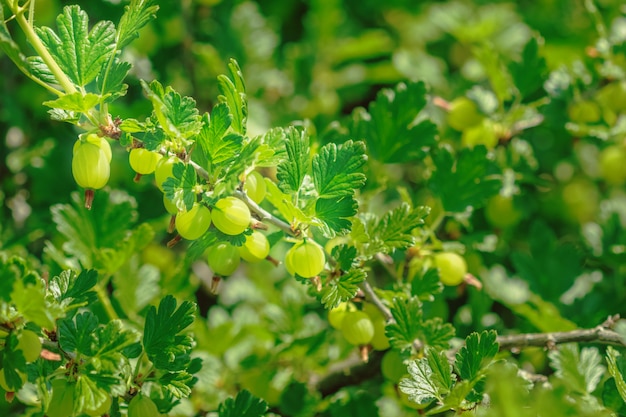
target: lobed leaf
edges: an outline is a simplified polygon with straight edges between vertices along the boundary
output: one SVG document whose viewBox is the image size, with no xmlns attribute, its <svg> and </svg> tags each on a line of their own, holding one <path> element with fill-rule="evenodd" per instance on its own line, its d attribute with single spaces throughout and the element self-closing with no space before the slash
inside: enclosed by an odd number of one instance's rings
<svg viewBox="0 0 626 417">
<path fill-rule="evenodd" d="M 366 275 L 364 271 L 360 269 L 351 269 L 346 273 L 331 281 L 323 287 L 321 295 L 322 302 L 327 309 L 334 308 L 341 302 L 350 300 L 355 296 L 359 288 L 359 284 L 366 279 Z"/>
<path fill-rule="evenodd" d="M 218 409 L 218 413 L 219 417 L 259 417 L 264 416 L 268 408 L 266 402 L 261 399 L 254 397 L 248 390 L 241 390 L 234 399 L 230 398 L 226 399 L 223 403 L 221 403 Z"/>
<path fill-rule="evenodd" d="M 473 381 L 482 376 L 481 370 L 492 360 L 498 351 L 499 345 L 496 340 L 498 334 L 493 330 L 478 333 L 474 332 L 465 338 L 465 344 L 457 353 L 455 366 L 461 379 Z"/>
<path fill-rule="evenodd" d="M 305 176 L 310 168 L 310 148 L 309 144 L 310 138 L 305 130 L 300 131 L 292 126 L 285 130 L 286 138 L 285 142 L 286 158 L 277 166 L 277 174 L 278 184 L 281 190 L 286 193 L 296 193 L 299 191 Z"/>
<path fill-rule="evenodd" d="M 322 147 L 319 153 L 314 156 L 312 162 L 312 173 L 315 186 L 320 198 L 329 199 L 335 199 L 354 195 L 356 189 L 360 188 L 365 184 L 366 176 L 361 172 L 367 160 L 365 153 L 365 146 L 363 142 L 354 142 L 350 140 L 340 145 L 330 143 Z"/>
</svg>

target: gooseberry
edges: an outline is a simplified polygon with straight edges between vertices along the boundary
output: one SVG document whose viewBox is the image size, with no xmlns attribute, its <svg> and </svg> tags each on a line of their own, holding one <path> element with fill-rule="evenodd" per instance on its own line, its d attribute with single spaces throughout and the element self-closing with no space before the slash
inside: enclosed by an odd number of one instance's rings
<svg viewBox="0 0 626 417">
<path fill-rule="evenodd" d="M 147 175 L 152 173 L 155 171 L 157 163 L 162 159 L 162 155 L 159 153 L 150 151 L 144 148 L 132 148 L 129 154 L 129 161 L 132 169 L 139 174 L 143 175 Z"/>
<path fill-rule="evenodd" d="M 455 286 L 463 282 L 464 278 L 467 273 L 467 265 L 465 259 L 456 253 L 450 252 L 443 252 L 435 255 L 434 258 L 435 264 L 439 270 L 440 279 L 443 284 L 450 286 Z"/>
<path fill-rule="evenodd" d="M 72 172 L 75 180 L 79 186 L 89 189 L 99 189 L 105 186 L 108 181 L 110 174 L 110 164 L 105 153 L 100 147 L 89 142 L 81 142 L 79 139 L 72 160 Z"/>
<path fill-rule="evenodd" d="M 252 171 L 247 177 L 244 183 L 243 189 L 250 199 L 251 199 L 258 204 L 265 198 L 266 190 L 266 186 L 264 178 L 260 173 L 256 171 Z"/>
<path fill-rule="evenodd" d="M 459 97 L 450 102 L 450 106 L 447 115 L 448 124 L 454 129 L 458 131 L 463 131 L 468 128 L 476 125 L 482 121 L 484 116 L 478 112 L 478 107 L 475 102 L 468 98 L 463 96 L 464 97 Z"/>
<path fill-rule="evenodd" d="M 176 228 L 180 236 L 188 240 L 195 240 L 199 238 L 207 231 L 211 224 L 211 212 L 207 207 L 199 203 L 194 203 L 193 207 L 187 211 L 182 211 L 177 214 L 175 222 Z"/>
<path fill-rule="evenodd" d="M 28 330 L 24 330 L 17 336 L 18 340 L 17 349 L 22 351 L 25 359 L 27 363 L 31 363 L 38 359 L 42 350 L 42 343 L 39 337 L 35 332 Z"/>
<path fill-rule="evenodd" d="M 180 160 L 174 156 L 170 156 L 166 158 L 161 158 L 157 163 L 155 169 L 155 180 L 158 188 L 162 191 L 164 191 L 163 184 L 169 177 L 173 177 L 173 166 Z"/>
<path fill-rule="evenodd" d="M 374 335 L 374 326 L 371 320 L 367 314 L 361 311 L 356 311 L 345 315 L 341 325 L 341 332 L 345 339 L 352 345 L 366 345 L 371 341 Z"/>
<path fill-rule="evenodd" d="M 248 262 L 258 262 L 264 259 L 269 255 L 270 247 L 269 242 L 264 234 L 257 230 L 254 230 L 252 234 L 246 237 L 245 243 L 239 249 L 240 257 Z"/>
<path fill-rule="evenodd" d="M 341 302 L 337 307 L 333 308 L 328 311 L 328 320 L 330 325 L 334 328 L 340 330 L 342 322 L 346 315 L 352 312 L 357 311 L 356 306 L 351 302 Z"/>
<path fill-rule="evenodd" d="M 229 276 L 237 269 L 240 263 L 240 257 L 238 248 L 227 242 L 221 242 L 208 249 L 207 260 L 209 266 L 217 275 L 224 276 Z"/>
<path fill-rule="evenodd" d="M 249 209 L 244 202 L 234 197 L 230 196 L 222 199 L 217 202 L 212 213 L 213 218 L 213 222 L 217 229 L 223 233 L 229 235 L 237 235 L 243 233 L 249 226 L 251 219 L 251 214 Z"/>
<path fill-rule="evenodd" d="M 128 417 L 154 417 L 161 416 L 156 405 L 149 397 L 144 395 L 140 393 L 134 397 L 133 397 L 128 406 Z"/>
<path fill-rule="evenodd" d="M 288 270 L 304 278 L 312 278 L 318 275 L 323 271 L 325 263 L 325 256 L 323 248 L 314 241 L 310 239 L 306 239 L 300 243 L 298 243 L 291 247 L 288 251 L 285 258 L 285 264 Z"/>
</svg>

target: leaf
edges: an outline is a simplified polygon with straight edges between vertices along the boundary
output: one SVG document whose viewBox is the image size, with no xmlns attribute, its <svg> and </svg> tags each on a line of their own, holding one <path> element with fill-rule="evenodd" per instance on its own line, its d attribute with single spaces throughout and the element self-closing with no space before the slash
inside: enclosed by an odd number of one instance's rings
<svg viewBox="0 0 626 417">
<path fill-rule="evenodd" d="M 341 270 L 346 271 L 350 270 L 354 261 L 357 256 L 357 249 L 353 246 L 349 246 L 345 244 L 341 244 L 336 246 L 332 248 L 331 255 L 333 259 L 334 259 Z"/>
<path fill-rule="evenodd" d="M 587 394 L 593 392 L 596 388 L 601 379 L 606 368 L 600 364 L 603 362 L 601 356 L 596 348 L 583 348 L 580 352 L 577 344 L 560 345 L 558 350 L 553 350 L 548 353 L 548 357 L 551 365 L 555 370 L 556 377 L 562 380 L 565 385 L 571 390 L 580 394 Z"/>
<path fill-rule="evenodd" d="M 63 312 L 62 308 L 49 302 L 46 298 L 46 292 L 43 280 L 39 278 L 32 280 L 19 279 L 14 282 L 10 300 L 25 321 L 31 321 L 41 327 L 50 329 L 54 328 L 56 319 L 63 316 Z"/>
<path fill-rule="evenodd" d="M 310 167 L 310 149 L 309 144 L 310 138 L 305 130 L 300 131 L 293 127 L 289 127 L 286 131 L 285 150 L 286 148 L 286 158 L 277 166 L 277 174 L 278 184 L 281 190 L 286 193 L 296 193 L 299 191 L 305 176 Z"/>
<path fill-rule="evenodd" d="M 65 110 L 70 112 L 87 113 L 104 99 L 104 97 L 91 93 L 84 94 L 80 92 L 76 92 L 71 94 L 66 94 L 54 100 L 45 101 L 43 104 L 49 107 Z"/>
<path fill-rule="evenodd" d="M 79 353 L 88 356 L 93 356 L 97 345 L 97 340 L 95 336 L 95 332 L 99 324 L 97 317 L 92 312 L 89 311 L 77 314 L 74 318 L 70 318 L 60 321 L 58 328 L 58 337 L 60 347 L 66 352 Z"/>
<path fill-rule="evenodd" d="M 196 194 L 194 190 L 197 183 L 197 174 L 194 168 L 191 164 L 186 164 L 181 162 L 177 162 L 173 167 L 173 176 L 166 179 L 163 184 L 163 191 L 166 197 L 172 201 L 177 207 L 189 210 L 193 207 L 194 202 L 196 202 Z"/>
<path fill-rule="evenodd" d="M 103 404 L 109 399 L 110 395 L 104 388 L 105 384 L 102 383 L 102 374 L 84 374 L 78 375 L 75 388 L 74 399 L 75 410 L 92 410 L 96 409 Z"/>
<path fill-rule="evenodd" d="M 360 188 L 365 184 L 366 176 L 361 172 L 367 160 L 365 153 L 365 146 L 363 142 L 354 142 L 350 140 L 340 145 L 330 143 L 321 148 L 318 154 L 313 157 L 312 164 L 312 171 L 315 187 L 318 192 L 320 198 L 331 199 L 354 195 L 356 189 Z"/>
<path fill-rule="evenodd" d="M 114 285 L 114 295 L 117 300 L 125 311 L 129 314 L 133 312 L 140 311 L 152 302 L 160 293 L 159 285 L 160 277 L 160 272 L 158 268 L 151 264 L 145 264 L 137 269 L 133 268 L 125 269 L 121 271 L 113 277 Z"/>
<path fill-rule="evenodd" d="M 88 27 L 89 20 L 87 14 L 77 5 L 65 6 L 62 14 L 57 17 L 58 34 L 48 27 L 37 28 L 37 32 L 42 41 L 66 75 L 77 85 L 82 87 L 94 80 L 114 49 L 116 32 L 113 23 L 109 21 L 100 21 L 89 32 Z"/>
<path fill-rule="evenodd" d="M 96 333 L 98 342 L 93 356 L 101 356 L 110 355 L 114 353 L 119 353 L 130 346 L 138 342 L 140 338 L 140 334 L 134 330 L 126 328 L 121 320 L 112 320 L 104 326 L 99 327 Z"/>
<path fill-rule="evenodd" d="M 5 22 L 4 12 L 2 2 L 0 2 L 0 47 L 4 52 L 14 63 L 20 70 L 26 74 L 31 74 L 32 64 L 28 60 L 21 52 L 18 44 L 14 42 L 8 29 Z"/>
<path fill-rule="evenodd" d="M 266 200 L 275 207 L 287 222 L 292 225 L 296 223 L 313 223 L 314 219 L 310 216 L 308 216 L 295 206 L 289 196 L 281 191 L 277 185 L 269 179 L 265 177 L 266 189 Z"/>
<path fill-rule="evenodd" d="M 436 385 L 431 379 L 432 371 L 430 368 L 426 359 L 422 358 L 408 363 L 408 371 L 411 378 L 404 378 L 400 380 L 399 389 L 404 393 L 408 395 L 409 400 L 419 404 L 429 403 L 438 398 L 438 391 Z"/>
<path fill-rule="evenodd" d="M 610 346 L 607 349 L 607 356 L 608 368 L 609 372 L 614 379 L 616 388 L 625 404 L 626 402 L 626 381 L 624 380 L 624 376 L 626 373 L 626 361 L 617 350 Z"/>
<path fill-rule="evenodd" d="M 434 145 L 437 132 L 437 126 L 429 120 L 416 121 L 418 115 L 426 105 L 426 88 L 423 82 L 405 84 L 399 83 L 394 90 L 384 89 L 377 94 L 376 100 L 369 105 L 368 112 L 361 110 L 353 113 L 354 125 L 352 129 L 352 137 L 366 140 L 370 155 L 379 161 L 385 163 L 401 163 L 417 161 L 424 157 L 428 148 Z"/>
<path fill-rule="evenodd" d="M 62 272 L 59 276 L 53 277 L 50 281 L 48 289 L 55 299 L 63 305 L 67 310 L 92 303 L 97 299 L 97 295 L 92 289 L 97 283 L 97 271 L 93 270 L 82 270 L 78 276 L 74 271 L 67 270 Z"/>
<path fill-rule="evenodd" d="M 474 380 L 482 376 L 481 371 L 486 364 L 494 358 L 498 351 L 499 345 L 496 340 L 497 334 L 494 330 L 479 332 L 474 332 L 466 337 L 464 346 L 457 352 L 455 365 L 458 371 L 459 376 L 464 380 Z"/>
<path fill-rule="evenodd" d="M 455 327 L 450 323 L 444 322 L 442 318 L 436 317 L 428 320 L 426 320 L 422 323 L 421 338 L 426 345 L 436 348 L 447 349 L 450 341 L 455 335 Z"/>
<path fill-rule="evenodd" d="M 125 12 L 120 19 L 116 38 L 117 48 L 122 49 L 135 39 L 138 37 L 138 31 L 153 19 L 159 7 L 152 4 L 155 2 L 151 0 L 131 0 L 129 5 L 125 6 Z"/>
<path fill-rule="evenodd" d="M 33 56 L 26 58 L 28 64 L 33 75 L 34 76 L 47 83 L 53 85 L 58 83 L 54 74 L 50 71 L 49 67 L 45 64 L 42 58 L 38 56 Z"/>
<path fill-rule="evenodd" d="M 352 224 L 349 219 L 353 216 L 357 214 L 358 207 L 358 203 L 353 197 L 348 196 L 346 197 L 325 199 L 321 198 L 316 201 L 315 208 L 315 216 L 327 226 L 323 229 L 325 237 L 332 237 L 338 234 L 344 234 L 349 232 Z"/>
<path fill-rule="evenodd" d="M 434 301 L 434 294 L 440 294 L 443 290 L 443 285 L 440 280 L 438 270 L 435 268 L 431 268 L 423 273 L 416 274 L 411 281 L 411 295 L 418 297 L 421 301 Z"/>
<path fill-rule="evenodd" d="M 218 409 L 218 413 L 219 417 L 263 417 L 268 409 L 266 402 L 253 396 L 248 390 L 241 390 L 234 399 L 230 398 L 226 399 L 223 403 L 221 403 Z"/>
<path fill-rule="evenodd" d="M 351 270 L 326 284 L 322 290 L 322 302 L 327 309 L 335 307 L 341 302 L 354 298 L 359 288 L 358 284 L 359 284 L 365 280 L 366 276 L 365 271 L 358 269 L 351 269 Z"/>
<path fill-rule="evenodd" d="M 193 323 L 196 305 L 186 300 L 177 308 L 176 300 L 173 296 L 169 295 L 161 300 L 158 310 L 153 306 L 148 310 L 145 323 L 143 343 L 147 355 L 156 368 L 171 371 L 183 371 L 190 361 L 190 352 L 193 346 L 193 342 L 189 336 L 178 335 L 182 331 Z"/>
<path fill-rule="evenodd" d="M 234 158 L 242 146 L 243 137 L 236 134 L 231 134 L 224 137 L 232 121 L 232 117 L 228 112 L 228 107 L 223 103 L 215 105 L 210 115 L 206 113 L 202 116 L 203 126 L 196 140 L 209 163 L 206 168 L 212 178 L 219 172 L 219 165 Z"/>
<path fill-rule="evenodd" d="M 227 105 L 232 116 L 232 127 L 235 132 L 245 136 L 246 131 L 247 115 L 247 101 L 243 76 L 240 68 L 236 60 L 231 59 L 228 65 L 229 71 L 229 75 L 218 75 L 218 88 L 221 94 L 218 98 L 221 102 Z"/>
<path fill-rule="evenodd" d="M 395 299 L 391 308 L 391 312 L 394 318 L 395 322 L 387 325 L 386 330 L 386 334 L 390 340 L 390 345 L 400 350 L 411 349 L 415 340 L 420 336 L 423 313 L 421 307 L 421 303 L 417 298 L 413 297 L 407 300 Z"/>
<path fill-rule="evenodd" d="M 525 46 L 521 58 L 520 62 L 513 62 L 509 63 L 508 68 L 514 83 L 513 85 L 517 88 L 521 96 L 525 98 L 531 95 L 541 88 L 546 80 L 548 75 L 548 69 L 546 61 L 539 53 L 539 46 L 536 38 L 532 37 Z"/>
<path fill-rule="evenodd" d="M 141 79 L 141 84 L 143 88 L 144 92 L 152 103 L 155 114 L 161 128 L 169 138 L 180 141 L 185 140 L 199 133 L 203 125 L 196 106 L 195 100 L 190 97 L 184 97 L 175 91 L 170 87 L 164 88 L 159 82 L 155 80 L 148 84 Z"/>
<path fill-rule="evenodd" d="M 463 404 L 467 396 L 469 395 L 473 388 L 473 384 L 468 381 L 464 380 L 455 384 L 448 395 L 446 395 L 441 404 L 433 408 L 429 409 L 426 413 L 426 415 L 436 415 L 449 410 L 458 410 Z"/>
<path fill-rule="evenodd" d="M 131 63 L 115 60 L 111 65 L 107 72 L 100 72 L 96 78 L 97 88 L 100 93 L 100 95 L 104 97 L 104 101 L 110 102 L 126 94 L 128 86 L 124 82 L 125 78 L 132 67 Z"/>
<path fill-rule="evenodd" d="M 448 146 L 443 146 L 432 152 L 433 161 L 436 166 L 429 181 L 429 186 L 435 195 L 440 196 L 445 210 L 451 212 L 464 212 L 470 206 L 476 209 L 482 207 L 489 198 L 497 194 L 501 187 L 501 179 L 494 174 L 498 173 L 494 163 L 487 155 L 487 149 L 482 145 L 472 148 L 462 148 L 455 158 Z"/>
<path fill-rule="evenodd" d="M 194 377 L 190 373 L 182 371 L 184 372 L 170 372 L 165 374 L 159 379 L 159 383 L 170 393 L 177 398 L 184 398 L 189 397 L 192 391 L 191 390 L 192 381 Z"/>
<path fill-rule="evenodd" d="M 386 213 L 380 220 L 373 216 L 369 217 L 363 222 L 357 222 L 358 218 L 353 220 L 353 232 L 356 225 L 357 231 L 362 237 L 356 237 L 357 241 L 363 242 L 366 246 L 365 251 L 370 257 L 379 252 L 384 253 L 389 253 L 396 249 L 402 249 L 413 245 L 414 237 L 412 233 L 413 229 L 424 224 L 424 219 L 430 211 L 429 207 L 422 206 L 412 209 L 406 202 Z M 361 224 L 365 228 L 361 231 Z"/>
</svg>

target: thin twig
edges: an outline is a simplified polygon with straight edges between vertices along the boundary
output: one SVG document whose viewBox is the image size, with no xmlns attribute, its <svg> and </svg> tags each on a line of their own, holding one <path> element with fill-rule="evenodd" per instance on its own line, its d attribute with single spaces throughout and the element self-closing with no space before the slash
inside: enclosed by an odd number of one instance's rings
<svg viewBox="0 0 626 417">
<path fill-rule="evenodd" d="M 360 287 L 366 295 L 366 299 L 374 304 L 380 311 L 383 315 L 387 323 L 395 322 L 395 321 L 391 312 L 390 309 L 385 306 L 382 301 L 375 293 L 369 282 L 363 281 L 360 285 Z"/>
</svg>

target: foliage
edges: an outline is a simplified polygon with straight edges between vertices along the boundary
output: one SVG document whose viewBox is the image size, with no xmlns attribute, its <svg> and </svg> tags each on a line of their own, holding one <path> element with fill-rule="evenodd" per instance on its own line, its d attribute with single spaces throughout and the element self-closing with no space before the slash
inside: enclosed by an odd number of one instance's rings
<svg viewBox="0 0 626 417">
<path fill-rule="evenodd" d="M 540 1 L 535 4 L 494 2 L 324 1 L 219 1 L 164 2 L 155 0 L 93 1 L 63 7 L 56 1 L 0 0 L 1 129 L 0 202 L 0 413 L 7 416 L 84 415 L 126 416 L 140 409 L 172 416 L 386 416 L 475 414 L 481 416 L 626 416 L 626 323 L 618 318 L 625 304 L 626 186 L 626 14 L 620 1 Z M 462 281 L 447 279 L 435 260 L 444 253 L 462 256 Z M 328 324 L 327 311 L 338 306 L 346 317 L 359 311 L 348 336 Z M 127 153 L 139 150 L 152 162 L 144 175 L 131 171 Z M 261 233 L 261 258 L 240 262 L 240 251 Z M 354 348 L 347 339 L 372 341 Z M 245 180 L 254 176 L 259 193 Z M 41 342 L 24 345 L 35 333 Z"/>
</svg>

